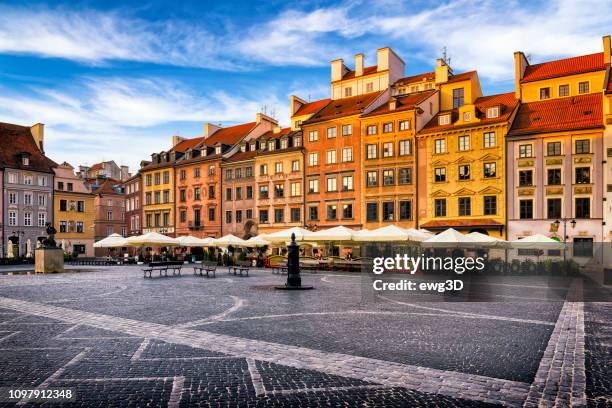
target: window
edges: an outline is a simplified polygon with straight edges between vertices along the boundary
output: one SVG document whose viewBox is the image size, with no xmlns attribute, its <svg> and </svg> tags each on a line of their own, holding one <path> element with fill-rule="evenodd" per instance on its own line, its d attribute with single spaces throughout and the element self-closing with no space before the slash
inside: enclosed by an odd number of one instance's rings
<svg viewBox="0 0 612 408">
<path fill-rule="evenodd" d="M 301 218 L 301 209 L 299 208 L 291 208 L 290 210 L 291 222 L 296 223 L 296 222 L 300 222 Z"/>
<path fill-rule="evenodd" d="M 470 180 L 470 165 L 459 165 L 458 172 L 458 177 L 460 181 Z"/>
<path fill-rule="evenodd" d="M 181 223 L 185 223 L 187 220 L 187 211 L 185 210 L 181 210 L 180 213 L 180 218 L 179 218 Z"/>
<path fill-rule="evenodd" d="M 236 223 L 241 224 L 242 222 L 242 210 L 237 210 L 235 215 L 235 219 Z"/>
<path fill-rule="evenodd" d="M 33 194 L 31 193 L 24 193 L 24 205 L 31 206 L 32 204 L 33 198 Z"/>
<path fill-rule="evenodd" d="M 151 197 L 152 199 L 152 197 L 150 192 L 147 192 L 145 195 L 145 201 L 146 205 L 151 205 L 152 203 Z"/>
<path fill-rule="evenodd" d="M 17 196 L 18 197 L 17 193 L 13 192 L 9 192 L 9 199 L 8 203 L 11 204 L 17 204 L 18 202 Z"/>
<path fill-rule="evenodd" d="M 146 184 L 147 186 L 151 186 L 152 182 L 151 174 L 147 174 L 146 177 Z"/>
<path fill-rule="evenodd" d="M 209 208 L 208 213 L 209 222 L 210 221 L 215 221 L 215 208 Z"/>
<path fill-rule="evenodd" d="M 499 107 L 489 107 L 491 108 L 487 108 L 486 115 L 487 118 L 495 118 L 499 117 L 499 113 L 500 111 Z"/>
<path fill-rule="evenodd" d="M 228 224 L 231 224 L 232 222 L 232 211 L 226 211 L 226 218 L 225 222 Z"/>
<path fill-rule="evenodd" d="M 170 201 L 169 198 L 169 192 L 170 191 L 166 190 L 164 191 L 163 192 L 163 201 L 164 203 L 168 203 Z"/>
<path fill-rule="evenodd" d="M 238 168 L 236 169 L 235 170 L 235 178 L 238 179 L 242 178 L 242 169 Z"/>
<path fill-rule="evenodd" d="M 155 204 L 159 204 L 160 202 L 160 192 L 154 192 L 154 202 Z"/>
<path fill-rule="evenodd" d="M 350 124 L 344 124 L 346 125 L 342 125 L 342 135 L 345 136 L 351 136 L 352 134 L 352 125 Z"/>
<path fill-rule="evenodd" d="M 44 227 L 46 223 L 46 213 L 44 212 L 39 212 L 38 215 L 38 227 Z"/>
<path fill-rule="evenodd" d="M 24 226 L 32 226 L 32 213 L 30 212 L 25 212 L 24 215 Z"/>
<path fill-rule="evenodd" d="M 446 169 L 445 167 L 441 167 L 439 168 L 435 168 L 434 171 L 434 181 L 437 182 L 445 182 L 446 180 Z"/>
<path fill-rule="evenodd" d="M 330 139 L 336 138 L 337 134 L 337 128 L 335 127 L 331 127 L 327 128 L 327 138 Z"/>
<path fill-rule="evenodd" d="M 288 141 L 285 137 L 283 140 L 282 138 L 280 143 L 281 149 L 286 149 L 288 146 Z"/>
<path fill-rule="evenodd" d="M 457 89 L 453 89 L 453 109 L 455 109 L 460 107 L 464 105 L 464 90 L 463 88 L 459 88 Z"/>
<path fill-rule="evenodd" d="M 464 136 L 459 136 L 458 141 L 458 150 L 461 151 L 466 151 L 470 149 L 470 139 L 468 135 L 462 135 Z"/>
<path fill-rule="evenodd" d="M 292 172 L 298 172 L 300 169 L 299 160 L 293 160 L 292 163 Z"/>
<path fill-rule="evenodd" d="M 316 152 L 309 154 L 309 166 L 314 166 L 318 165 L 318 153 Z"/>
<path fill-rule="evenodd" d="M 383 170 L 383 185 L 386 186 L 394 185 L 395 184 L 394 179 L 394 170 L 390 169 L 386 170 Z"/>
<path fill-rule="evenodd" d="M 43 186 L 47 186 L 47 177 L 43 176 L 38 176 L 38 185 Z"/>
<path fill-rule="evenodd" d="M 310 206 L 309 209 L 309 219 L 312 220 L 317 220 L 319 219 L 318 214 L 318 207 L 316 206 Z"/>
<path fill-rule="evenodd" d="M 263 185 L 259 187 L 259 197 L 262 199 L 267 199 L 269 196 L 269 188 L 267 185 Z"/>
<path fill-rule="evenodd" d="M 533 150 L 533 146 L 530 144 L 526 144 L 524 145 L 519 145 L 519 158 L 530 158 L 534 156 L 532 156 Z"/>
<path fill-rule="evenodd" d="M 18 182 L 18 177 L 16 173 L 9 172 L 8 175 L 8 182 L 12 184 L 17 184 Z M 63 190 L 63 187 L 62 188 Z"/>
<path fill-rule="evenodd" d="M 246 189 L 246 198 L 248 199 L 252 199 L 253 197 L 253 187 L 251 186 L 247 186 Z"/>
<path fill-rule="evenodd" d="M 201 196 L 201 194 L 200 187 L 195 187 L 194 190 L 194 200 L 200 200 Z"/>
<path fill-rule="evenodd" d="M 276 143 L 275 140 L 272 140 L 268 142 L 268 150 L 270 151 L 274 151 L 276 147 Z"/>
<path fill-rule="evenodd" d="M 159 185 L 160 183 L 160 173 L 155 173 L 154 176 L 154 183 L 155 185 Z"/>
<path fill-rule="evenodd" d="M 446 215 L 446 199 L 435 199 L 434 202 L 434 213 L 435 217 L 445 217 Z"/>
<path fill-rule="evenodd" d="M 84 201 L 79 200 L 78 202 L 77 200 L 77 212 L 85 212 L 85 205 Z"/>
<path fill-rule="evenodd" d="M 232 188 L 227 188 L 226 191 L 226 199 L 227 201 L 231 201 L 232 199 Z"/>
<path fill-rule="evenodd" d="M 578 218 L 586 219 L 590 218 L 590 198 L 586 197 L 588 198 L 576 198 L 575 201 L 575 217 Z"/>
<path fill-rule="evenodd" d="M 579 94 L 584 94 L 589 93 L 589 82 L 587 81 L 583 82 L 579 82 L 578 91 Z"/>
<path fill-rule="evenodd" d="M 393 157 L 393 148 L 394 146 L 392 142 L 387 142 L 389 143 L 383 143 L 383 157 Z"/>
<path fill-rule="evenodd" d="M 334 177 L 328 177 L 327 180 L 327 191 L 329 192 L 333 192 L 337 191 L 337 179 L 334 175 Z"/>
<path fill-rule="evenodd" d="M 9 223 L 8 221 L 9 226 L 16 226 L 17 224 L 17 211 L 10 210 L 9 213 Z"/>
<path fill-rule="evenodd" d="M 274 186 L 275 196 L 277 198 L 283 198 L 284 196 L 284 184 L 277 184 Z"/>
<path fill-rule="evenodd" d="M 383 133 L 389 133 L 393 132 L 393 124 L 392 122 L 388 122 L 383 124 Z"/>
<path fill-rule="evenodd" d="M 458 215 L 461 216 L 470 216 L 471 214 L 471 199 L 468 197 L 460 197 L 458 200 Z"/>
<path fill-rule="evenodd" d="M 522 219 L 533 219 L 533 200 L 529 199 L 530 200 L 520 200 L 519 203 L 519 218 Z"/>
<path fill-rule="evenodd" d="M 471 121 L 471 112 L 464 112 L 463 116 L 463 120 L 464 122 L 468 122 Z"/>
<path fill-rule="evenodd" d="M 342 150 L 342 161 L 345 162 L 352 162 L 353 160 L 353 152 L 352 147 L 344 147 Z"/>
<path fill-rule="evenodd" d="M 395 219 L 394 206 L 394 202 L 383 202 L 382 205 L 382 220 L 385 221 L 394 221 Z"/>
<path fill-rule="evenodd" d="M 491 148 L 496 146 L 496 136 L 495 132 L 487 132 L 483 134 L 483 144 L 484 148 Z"/>
<path fill-rule="evenodd" d="M 532 186 L 533 184 L 533 171 L 531 170 L 521 170 L 523 171 L 519 171 L 519 185 L 520 187 L 527 186 Z"/>
<path fill-rule="evenodd" d="M 352 191 L 353 189 L 353 176 L 351 175 L 344 175 L 346 176 L 342 176 L 342 191 Z"/>
<path fill-rule="evenodd" d="M 483 209 L 484 215 L 496 215 L 497 213 L 497 197 L 495 196 L 484 196 L 483 201 Z"/>
<path fill-rule="evenodd" d="M 378 156 L 377 150 L 378 146 L 377 144 L 368 144 L 366 147 L 367 159 L 376 159 Z"/>
<path fill-rule="evenodd" d="M 185 180 L 186 178 L 186 170 L 182 169 L 181 169 L 179 173 L 179 176 L 180 180 Z"/>
<path fill-rule="evenodd" d="M 33 176 L 29 175 L 25 175 L 24 178 L 24 184 L 27 185 L 32 185 L 33 183 Z"/>
<path fill-rule="evenodd" d="M 569 85 L 565 84 L 566 85 L 560 85 L 559 88 L 559 97 L 562 97 L 569 96 Z"/>
<path fill-rule="evenodd" d="M 399 143 L 399 154 L 400 156 L 409 155 L 411 154 L 411 141 L 409 140 L 400 140 Z"/>
<path fill-rule="evenodd" d="M 293 141 L 294 148 L 295 147 L 300 147 L 302 145 L 302 141 L 301 137 L 294 136 Z"/>
<path fill-rule="evenodd" d="M 410 200 L 402 200 L 404 201 L 399 201 L 399 220 L 411 220 L 412 218 L 412 201 Z"/>
<path fill-rule="evenodd" d="M 375 135 L 378 133 L 377 130 L 377 126 L 375 125 L 370 125 L 366 127 L 366 134 L 369 135 Z"/>
<path fill-rule="evenodd" d="M 349 97 L 352 96 L 352 88 L 350 87 L 348 87 L 344 89 L 344 95 L 345 97 Z"/>
<path fill-rule="evenodd" d="M 60 211 L 67 211 L 67 200 L 60 200 Z"/>
<path fill-rule="evenodd" d="M 575 168 L 575 183 L 578 184 L 589 184 L 590 182 L 590 168 L 588 167 L 579 167 Z"/>
<path fill-rule="evenodd" d="M 314 142 L 318 141 L 318 130 L 313 130 L 309 131 L 309 142 Z"/>
<path fill-rule="evenodd" d="M 327 208 L 327 219 L 329 220 L 333 220 L 337 219 L 337 206 L 335 205 L 328 205 Z"/>
<path fill-rule="evenodd" d="M 580 257 L 593 257 L 593 238 L 573 238 L 573 256 Z"/>
<path fill-rule="evenodd" d="M 268 210 L 259 210 L 259 223 L 263 224 L 267 224 L 269 221 L 269 217 Z"/>
<path fill-rule="evenodd" d="M 180 191 L 179 189 L 179 201 L 184 202 L 186 201 L 186 191 L 185 189 L 181 189 Z"/>
<path fill-rule="evenodd" d="M 113 220 L 113 213 L 112 211 L 108 211 L 107 214 L 107 220 Z"/>
<path fill-rule="evenodd" d="M 399 170 L 398 177 L 400 186 L 401 185 L 411 184 L 412 182 L 412 168 L 400 168 Z"/>
<path fill-rule="evenodd" d="M 450 116 L 449 114 L 446 114 L 439 116 L 438 121 L 439 125 L 442 126 L 450 124 Z"/>
<path fill-rule="evenodd" d="M 407 120 L 403 120 L 399 121 L 399 129 L 400 131 L 409 130 L 410 128 L 410 122 Z"/>
<path fill-rule="evenodd" d="M 367 187 L 371 187 L 378 186 L 378 172 L 376 171 L 368 171 L 366 174 L 367 183 Z"/>
<path fill-rule="evenodd" d="M 352 204 L 343 204 L 342 217 L 344 219 L 352 219 L 353 217 L 353 208 Z"/>
<path fill-rule="evenodd" d="M 318 193 L 319 191 L 319 184 L 318 179 L 309 179 L 309 188 L 308 192 L 311 193 Z"/>
<path fill-rule="evenodd" d="M 444 139 L 437 139 L 434 141 L 434 145 L 435 149 L 434 150 L 435 154 L 441 154 L 446 152 L 446 140 Z"/>
<path fill-rule="evenodd" d="M 168 184 L 169 182 L 169 171 L 164 171 L 163 174 L 163 182 L 164 184 Z"/>
<path fill-rule="evenodd" d="M 249 167 L 251 166 L 245 168 L 245 178 L 248 178 L 253 176 L 253 167 Z M 214 170 L 214 167 L 213 168 Z"/>
<path fill-rule="evenodd" d="M 266 164 L 262 164 L 261 166 L 260 164 L 260 175 L 267 175 L 268 173 L 267 165 Z"/>
<path fill-rule="evenodd" d="M 242 187 L 236 187 L 236 195 L 235 193 L 236 200 L 241 200 L 242 198 Z"/>
<path fill-rule="evenodd" d="M 327 153 L 327 161 L 326 159 L 327 164 L 336 164 L 336 150 L 328 150 Z"/>
<path fill-rule="evenodd" d="M 59 233 L 63 233 L 67 232 L 67 222 L 65 221 L 60 221 L 59 223 L 60 229 Z"/>
<path fill-rule="evenodd" d="M 562 200 L 559 198 L 555 198 L 551 199 L 547 199 L 547 218 L 550 219 L 556 219 L 561 218 L 561 206 Z"/>
<path fill-rule="evenodd" d="M 226 180 L 232 180 L 233 178 L 233 171 L 232 169 L 228 169 L 226 170 L 226 174 L 225 176 Z"/>
<path fill-rule="evenodd" d="M 561 142 L 548 142 L 547 145 L 547 155 L 550 156 L 557 156 L 561 155 Z"/>
<path fill-rule="evenodd" d="M 550 88 L 548 87 L 543 87 L 545 88 L 540 88 L 540 100 L 550 99 Z"/>
<path fill-rule="evenodd" d="M 496 165 L 495 161 L 490 163 L 484 163 L 484 167 L 483 171 L 485 179 L 486 178 L 491 178 L 496 177 Z"/>
<path fill-rule="evenodd" d="M 199 167 L 194 169 L 194 178 L 200 178 L 201 172 L 200 173 L 200 169 Z M 214 173 L 214 165 L 213 167 L 213 175 Z M 210 170 L 209 168 L 209 172 L 210 174 Z"/>
<path fill-rule="evenodd" d="M 276 162 L 275 165 L 275 173 L 278 174 L 283 173 L 283 163 L 281 162 Z"/>
<path fill-rule="evenodd" d="M 159 227 L 160 225 L 160 215 L 161 214 L 158 213 L 154 214 L 154 219 L 155 227 Z"/>
<path fill-rule="evenodd" d="M 378 203 L 374 202 L 370 202 L 366 204 L 366 218 L 368 222 L 378 221 L 379 218 L 378 213 Z"/>
<path fill-rule="evenodd" d="M 575 153 L 578 154 L 586 154 L 590 153 L 590 140 L 586 139 L 581 139 L 583 140 L 576 140 L 575 143 Z"/>
<path fill-rule="evenodd" d="M 210 185 L 208 188 L 208 193 L 209 199 L 214 199 L 215 197 L 215 187 L 214 185 Z M 199 189 L 198 187 L 198 191 L 199 193 Z"/>
<path fill-rule="evenodd" d="M 561 169 L 557 168 L 555 169 L 548 169 L 547 172 L 547 184 L 550 185 L 560 185 L 561 183 Z"/>
</svg>

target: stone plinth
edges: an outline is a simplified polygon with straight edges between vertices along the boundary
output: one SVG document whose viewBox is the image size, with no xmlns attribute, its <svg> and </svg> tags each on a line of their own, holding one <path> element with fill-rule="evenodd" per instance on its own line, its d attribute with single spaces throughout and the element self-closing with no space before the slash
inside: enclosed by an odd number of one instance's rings
<svg viewBox="0 0 612 408">
<path fill-rule="evenodd" d="M 55 273 L 64 272 L 64 254 L 62 249 L 56 248 L 40 248 L 35 250 L 35 273 Z"/>
</svg>

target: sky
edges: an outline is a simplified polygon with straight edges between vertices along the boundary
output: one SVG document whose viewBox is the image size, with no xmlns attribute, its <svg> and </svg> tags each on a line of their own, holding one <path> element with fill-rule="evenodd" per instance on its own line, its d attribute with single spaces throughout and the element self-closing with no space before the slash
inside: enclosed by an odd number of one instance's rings
<svg viewBox="0 0 612 408">
<path fill-rule="evenodd" d="M 525 51 L 532 63 L 602 51 L 602 36 L 612 33 L 612 1 L 562 1 L 530 2 L 506 1 L 401 1 L 380 0 L 334 2 L 246 1 L 205 2 L 199 1 L 106 1 L 0 2 L 0 121 L 25 125 L 45 123 L 45 153 L 58 163 L 69 161 L 74 167 L 111 159 L 135 172 L 141 160 L 150 159 L 150 153 L 169 149 L 172 135 L 194 137 L 202 134 L 204 122 L 220 123 L 225 126 L 254 120 L 257 111 L 272 114 L 284 125 L 289 124 L 289 96 L 294 94 L 310 101 L 329 97 L 330 61 L 341 57 L 352 69 L 356 53 L 365 53 L 366 65 L 375 65 L 376 49 L 389 45 L 406 63 L 406 76 L 431 71 L 445 48 L 454 72 L 477 70 L 485 94 L 513 91 L 513 51 Z"/>
</svg>

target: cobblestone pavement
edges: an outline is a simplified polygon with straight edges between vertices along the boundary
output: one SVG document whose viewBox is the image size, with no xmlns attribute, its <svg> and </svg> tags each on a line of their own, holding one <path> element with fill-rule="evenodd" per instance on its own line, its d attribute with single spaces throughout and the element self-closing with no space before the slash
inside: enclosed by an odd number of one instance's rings
<svg viewBox="0 0 612 408">
<path fill-rule="evenodd" d="M 303 283 L 316 286 L 314 291 L 298 292 L 275 291 L 271 288 L 285 279 L 258 269 L 245 279 L 221 273 L 214 279 L 189 276 L 144 280 L 138 267 L 114 267 L 87 272 L 45 276 L 21 275 L 0 277 L 0 387 L 51 389 L 67 387 L 76 391 L 75 406 L 336 406 L 340 405 L 359 406 L 609 406 L 610 400 L 612 325 L 611 304 L 599 303 L 561 302 L 471 303 L 414 303 L 381 298 L 373 302 L 363 300 L 360 276 L 339 274 L 303 275 Z M 23 400 L 12 405 L 31 406 L 36 403 Z M 529 297 L 537 297 L 537 283 Z"/>
</svg>

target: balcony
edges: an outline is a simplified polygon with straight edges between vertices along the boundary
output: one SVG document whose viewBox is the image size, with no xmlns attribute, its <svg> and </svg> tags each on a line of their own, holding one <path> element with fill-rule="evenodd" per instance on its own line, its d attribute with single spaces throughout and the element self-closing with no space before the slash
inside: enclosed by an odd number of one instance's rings
<svg viewBox="0 0 612 408">
<path fill-rule="evenodd" d="M 203 229 L 203 226 L 200 221 L 188 221 L 188 228 L 191 230 L 199 230 Z"/>
</svg>

